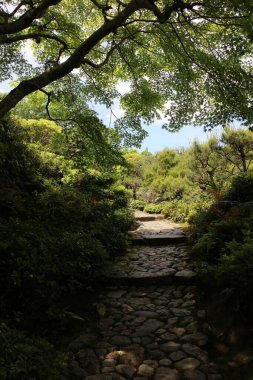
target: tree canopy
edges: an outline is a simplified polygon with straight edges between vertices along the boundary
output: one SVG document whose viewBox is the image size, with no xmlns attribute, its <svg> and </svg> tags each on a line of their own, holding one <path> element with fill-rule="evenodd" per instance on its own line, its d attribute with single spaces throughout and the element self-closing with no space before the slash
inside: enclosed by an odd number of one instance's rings
<svg viewBox="0 0 253 380">
<path fill-rule="evenodd" d="M 109 107 L 118 96 L 125 111 L 124 117 L 117 121 L 115 125 L 119 132 L 127 126 L 141 132 L 140 121 L 151 122 L 163 114 L 167 116 L 166 128 L 174 130 L 191 121 L 210 128 L 218 124 L 225 124 L 235 118 L 239 119 L 249 126 L 252 122 L 253 114 L 251 89 L 253 80 L 251 59 L 252 51 L 251 17 L 253 8 L 250 1 L 238 2 L 231 0 L 215 1 L 187 0 L 127 0 L 77 0 L 73 2 L 69 0 L 9 0 L 0 3 L 0 44 L 1 80 L 6 80 L 15 73 L 16 85 L 0 102 L 0 116 L 4 116 L 29 94 L 39 90 L 46 95 L 44 102 L 49 113 L 56 117 L 51 109 L 51 103 L 68 99 L 69 104 L 77 104 L 82 99 L 83 104 L 87 104 L 92 99 Z M 116 88 L 118 81 L 130 82 L 130 91 L 120 96 Z M 25 58 L 24 50 L 28 43 L 38 64 L 34 66 Z"/>
</svg>

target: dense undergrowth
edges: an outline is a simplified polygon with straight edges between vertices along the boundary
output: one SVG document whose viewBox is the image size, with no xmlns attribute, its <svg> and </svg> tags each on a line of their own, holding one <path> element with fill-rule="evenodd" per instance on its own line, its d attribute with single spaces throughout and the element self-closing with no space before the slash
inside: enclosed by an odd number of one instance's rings
<svg viewBox="0 0 253 380">
<path fill-rule="evenodd" d="M 0 378 L 29 380 L 34 379 L 62 379 L 68 376 L 64 366 L 64 361 L 55 348 L 50 327 L 56 328 L 74 315 L 64 302 L 65 294 L 74 294 L 95 282 L 104 275 L 108 261 L 125 250 L 127 245 L 127 232 L 132 222 L 132 216 L 127 209 L 128 198 L 125 189 L 116 185 L 113 170 L 108 167 L 93 169 L 83 164 L 85 160 L 75 161 L 72 156 L 74 136 L 70 139 L 55 123 L 42 120 L 26 120 L 14 118 L 1 120 L 0 129 L 1 136 L 0 151 L 0 252 L 0 311 Z"/>
<path fill-rule="evenodd" d="M 249 172 L 236 177 L 229 188 L 220 199 L 215 201 L 208 210 L 198 213 L 192 221 L 192 240 L 193 244 L 192 251 L 202 272 L 202 277 L 207 287 L 212 288 L 214 284 L 221 291 L 219 296 L 223 301 L 224 307 L 229 313 L 233 313 L 244 320 L 250 321 L 253 315 L 253 309 L 251 301 L 253 297 L 253 278 L 252 274 L 253 266 L 253 172 Z"/>
</svg>

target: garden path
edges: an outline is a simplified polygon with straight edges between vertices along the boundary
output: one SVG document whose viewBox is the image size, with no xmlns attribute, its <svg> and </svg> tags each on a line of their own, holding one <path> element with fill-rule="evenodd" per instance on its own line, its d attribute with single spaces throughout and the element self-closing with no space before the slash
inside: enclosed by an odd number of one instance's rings
<svg viewBox="0 0 253 380">
<path fill-rule="evenodd" d="M 204 310 L 199 310 L 196 304 L 197 287 L 195 282 L 196 274 L 189 258 L 187 246 L 183 244 L 184 236 L 182 229 L 177 225 L 161 219 L 148 220 L 142 219 L 146 216 L 138 214 L 137 218 L 139 222 L 139 227 L 132 235 L 133 243 L 137 243 L 113 268 L 110 276 L 111 284 L 105 287 L 94 306 L 99 316 L 97 335 L 88 333 L 80 336 L 69 346 L 69 360 L 72 373 L 81 379 L 90 380 L 215 380 L 222 379 L 214 364 L 209 360 L 207 351 L 208 345 L 208 338 L 204 332 L 207 327 Z"/>
</svg>

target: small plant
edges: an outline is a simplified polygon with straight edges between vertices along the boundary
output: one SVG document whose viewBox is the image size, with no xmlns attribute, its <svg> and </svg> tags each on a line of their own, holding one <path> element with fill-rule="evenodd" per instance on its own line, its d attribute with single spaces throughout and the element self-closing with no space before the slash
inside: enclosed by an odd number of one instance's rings
<svg viewBox="0 0 253 380">
<path fill-rule="evenodd" d="M 162 210 L 162 206 L 161 204 L 157 204 L 149 203 L 150 204 L 146 204 L 145 208 L 144 206 L 144 211 L 152 214 L 160 214 Z"/>
<path fill-rule="evenodd" d="M 130 202 L 130 207 L 133 209 L 137 209 L 143 211 L 145 207 L 145 202 L 141 200 L 136 200 L 132 199 Z"/>
</svg>

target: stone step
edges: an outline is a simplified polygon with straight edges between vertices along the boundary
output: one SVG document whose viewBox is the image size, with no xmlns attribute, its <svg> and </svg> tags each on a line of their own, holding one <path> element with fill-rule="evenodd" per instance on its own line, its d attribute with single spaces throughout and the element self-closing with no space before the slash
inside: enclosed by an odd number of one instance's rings
<svg viewBox="0 0 253 380">
<path fill-rule="evenodd" d="M 165 235 L 144 237 L 134 236 L 134 234 L 130 235 L 132 245 L 142 245 L 159 246 L 184 243 L 188 240 L 187 239 L 184 235 L 178 236 Z"/>
<path fill-rule="evenodd" d="M 146 222 L 144 221 L 149 221 L 164 220 L 165 219 L 164 215 L 158 214 L 152 214 L 148 215 L 143 215 L 135 216 L 135 220 L 137 221 Z"/>
<path fill-rule="evenodd" d="M 156 284 L 185 284 L 195 282 L 197 275 L 192 265 L 191 265 L 187 246 L 184 244 L 160 246 L 140 246 L 131 248 L 126 255 L 118 258 L 116 263 L 112 266 L 109 276 L 113 284 L 131 285 L 142 286 Z"/>
<path fill-rule="evenodd" d="M 146 212 L 136 210 L 134 213 L 134 217 L 136 221 L 144 222 L 151 221 L 164 220 L 165 218 L 163 214 L 150 214 Z"/>
<path fill-rule="evenodd" d="M 107 285 L 128 286 L 139 286 L 144 287 L 142 286 L 157 285 L 173 285 L 177 286 L 182 285 L 196 285 L 198 281 L 198 277 L 196 273 L 192 271 L 184 271 L 186 273 L 181 273 L 169 275 L 156 275 L 140 276 L 140 275 L 128 277 L 126 276 L 111 276 L 107 277 L 105 281 Z"/>
</svg>

